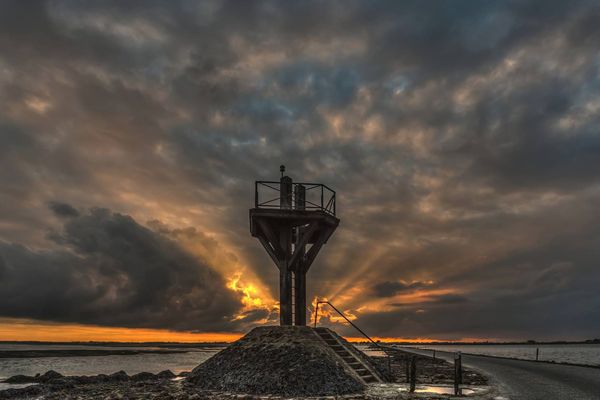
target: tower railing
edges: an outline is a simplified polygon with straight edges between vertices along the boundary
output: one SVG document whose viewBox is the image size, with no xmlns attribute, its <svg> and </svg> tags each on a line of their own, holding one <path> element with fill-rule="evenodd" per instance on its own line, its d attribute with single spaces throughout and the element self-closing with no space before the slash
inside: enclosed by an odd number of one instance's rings
<svg viewBox="0 0 600 400">
<path fill-rule="evenodd" d="M 292 194 L 287 203 L 291 205 L 293 210 L 321 211 L 336 217 L 336 192 L 325 184 L 312 183 L 294 182 L 292 185 Z M 280 181 L 255 181 L 255 208 L 261 209 L 280 209 L 281 196 Z M 294 194 L 301 188 L 306 192 L 301 205 Z"/>
</svg>

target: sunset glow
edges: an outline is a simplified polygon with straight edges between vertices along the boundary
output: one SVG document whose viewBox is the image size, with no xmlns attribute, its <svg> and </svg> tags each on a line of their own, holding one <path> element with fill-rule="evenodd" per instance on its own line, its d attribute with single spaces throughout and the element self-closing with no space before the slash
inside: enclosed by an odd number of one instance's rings
<svg viewBox="0 0 600 400">
<path fill-rule="evenodd" d="M 99 342 L 178 342 L 185 343 L 208 342 L 230 342 L 238 339 L 243 334 L 227 333 L 207 333 L 179 332 L 166 330 L 154 329 L 127 328 L 113 327 L 103 327 L 75 324 L 52 324 L 36 321 L 17 319 L 0 319 L 0 341 L 34 341 L 63 342 L 67 341 L 86 342 L 90 341 Z"/>
</svg>

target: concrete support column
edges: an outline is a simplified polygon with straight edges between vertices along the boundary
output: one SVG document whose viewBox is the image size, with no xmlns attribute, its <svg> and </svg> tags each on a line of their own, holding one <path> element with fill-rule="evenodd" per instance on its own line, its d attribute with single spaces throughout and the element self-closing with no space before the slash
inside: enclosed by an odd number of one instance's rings
<svg viewBox="0 0 600 400">
<path fill-rule="evenodd" d="M 286 268 L 281 268 L 280 271 L 280 325 L 292 325 L 292 282 L 291 271 Z"/>
<path fill-rule="evenodd" d="M 306 273 L 297 272 L 295 275 L 295 325 L 300 326 L 306 325 Z"/>
<path fill-rule="evenodd" d="M 280 228 L 280 245 L 284 252 L 285 256 L 279 261 L 280 267 L 280 325 L 292 325 L 292 278 L 291 267 L 289 264 L 289 258 L 291 254 L 292 239 L 290 227 L 285 226 Z"/>
</svg>

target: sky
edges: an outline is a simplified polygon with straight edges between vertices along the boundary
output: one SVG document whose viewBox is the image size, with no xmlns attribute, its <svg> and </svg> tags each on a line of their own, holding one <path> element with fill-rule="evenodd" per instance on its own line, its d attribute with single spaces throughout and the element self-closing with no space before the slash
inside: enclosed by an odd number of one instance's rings
<svg viewBox="0 0 600 400">
<path fill-rule="evenodd" d="M 324 183 L 336 190 L 339 227 L 318 256 L 308 275 L 308 299 L 328 299 L 374 337 L 420 340 L 579 340 L 600 337 L 600 1 L 591 1 L 195 1 L 4 1 L 0 8 L 0 340 L 232 340 L 257 325 L 277 323 L 278 271 L 249 229 L 248 210 L 254 203 L 254 180 L 278 180 L 280 163 L 294 180 Z M 349 336 L 358 335 L 326 309 L 319 322 Z"/>
</svg>

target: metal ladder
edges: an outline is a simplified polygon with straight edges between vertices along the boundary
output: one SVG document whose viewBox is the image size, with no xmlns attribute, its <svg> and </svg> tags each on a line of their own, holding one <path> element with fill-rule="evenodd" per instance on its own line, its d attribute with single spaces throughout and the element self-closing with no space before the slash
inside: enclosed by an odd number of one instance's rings
<svg viewBox="0 0 600 400">
<path fill-rule="evenodd" d="M 379 383 L 383 382 L 381 378 L 357 356 L 351 351 L 328 329 L 323 327 L 314 328 L 315 333 L 330 347 L 359 378 L 364 384 L 375 383 Z"/>
</svg>

